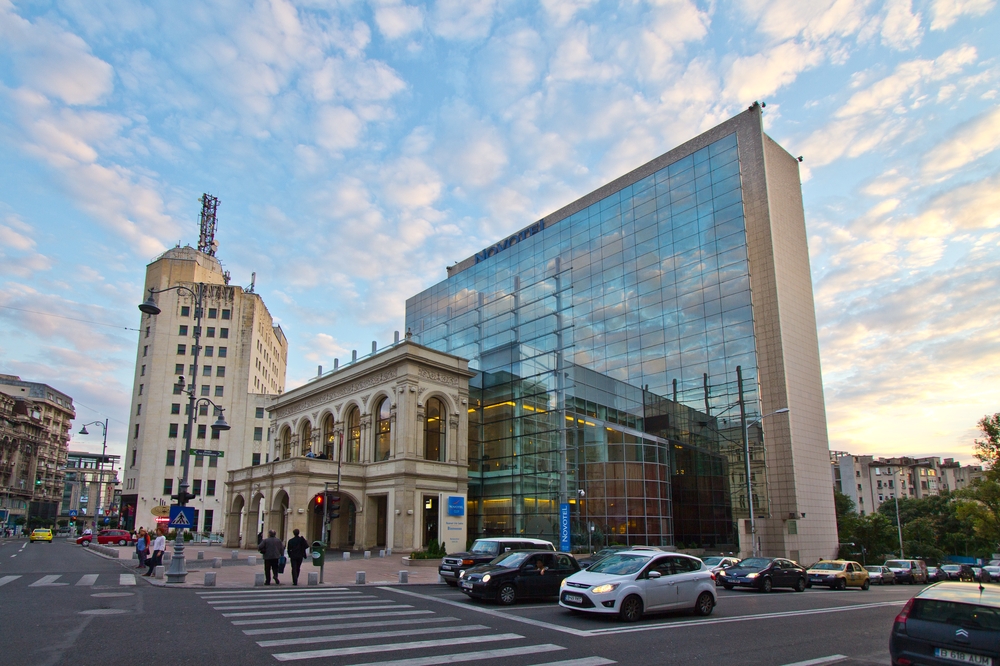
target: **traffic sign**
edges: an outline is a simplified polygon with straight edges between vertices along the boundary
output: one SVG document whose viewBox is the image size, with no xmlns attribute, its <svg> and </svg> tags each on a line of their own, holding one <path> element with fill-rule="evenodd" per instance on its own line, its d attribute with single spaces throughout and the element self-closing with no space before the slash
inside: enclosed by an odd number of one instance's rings
<svg viewBox="0 0 1000 666">
<path fill-rule="evenodd" d="M 78 511 L 74 509 L 70 509 L 68 513 L 69 517 L 73 517 L 74 518 L 78 516 Z"/>
<path fill-rule="evenodd" d="M 191 449 L 190 452 L 191 455 L 201 456 L 216 457 L 224 457 L 224 451 L 218 450 L 196 449 Z"/>
<path fill-rule="evenodd" d="M 170 521 L 167 527 L 177 529 L 195 529 L 195 524 L 194 507 L 184 507 L 176 505 L 171 505 L 169 515 Z"/>
<path fill-rule="evenodd" d="M 167 517 L 170 515 L 170 507 L 166 505 L 157 505 L 153 506 L 150 512 L 153 516 L 158 518 Z"/>
</svg>

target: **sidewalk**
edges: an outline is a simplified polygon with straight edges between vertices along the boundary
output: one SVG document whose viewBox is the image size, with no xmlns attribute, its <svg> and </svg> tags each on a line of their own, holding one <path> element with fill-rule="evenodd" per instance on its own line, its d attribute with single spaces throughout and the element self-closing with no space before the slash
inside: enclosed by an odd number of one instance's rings
<svg viewBox="0 0 1000 666">
<path fill-rule="evenodd" d="M 154 585 L 181 588 L 214 589 L 204 585 L 204 572 L 214 572 L 216 576 L 215 588 L 254 588 L 256 574 L 263 574 L 263 560 L 256 551 L 238 549 L 238 560 L 232 560 L 233 549 L 203 544 L 186 544 L 184 552 L 187 575 L 185 583 L 167 585 L 166 579 L 142 578 Z M 367 560 L 361 552 L 351 552 L 351 560 L 344 560 L 341 552 L 327 551 L 321 587 L 355 585 L 357 572 L 365 572 L 365 584 L 399 584 L 399 571 L 407 571 L 409 584 L 427 584 L 440 582 L 437 570 L 438 560 L 424 560 L 417 566 L 407 566 L 403 561 L 405 555 L 397 553 L 380 558 L 376 549 Z M 133 557 L 134 547 L 112 547 L 118 554 L 118 560 L 123 567 L 138 574 L 146 572 L 135 568 L 139 562 Z M 307 586 L 309 573 L 320 571 L 307 559 L 302 564 L 299 580 L 299 587 Z M 280 578 L 282 586 L 291 586 L 291 569 L 289 563 Z M 213 558 L 221 558 L 222 568 L 212 568 Z M 250 556 L 256 557 L 256 564 L 250 567 L 247 563 Z M 167 542 L 167 552 L 173 554 L 173 542 Z M 204 553 L 204 559 L 198 560 L 199 552 Z M 169 563 L 164 563 L 165 570 L 169 569 Z M 99 557 L 107 556 L 95 552 Z"/>
</svg>

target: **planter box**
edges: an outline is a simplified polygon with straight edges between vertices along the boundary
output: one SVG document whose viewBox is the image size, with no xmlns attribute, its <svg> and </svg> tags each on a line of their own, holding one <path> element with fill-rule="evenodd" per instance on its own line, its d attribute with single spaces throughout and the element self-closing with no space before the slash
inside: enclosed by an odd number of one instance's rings
<svg viewBox="0 0 1000 666">
<path fill-rule="evenodd" d="M 407 566 L 418 567 L 432 567 L 436 569 L 441 564 L 441 558 L 433 559 L 412 559 L 408 557 L 403 557 L 402 560 L 403 564 Z"/>
</svg>

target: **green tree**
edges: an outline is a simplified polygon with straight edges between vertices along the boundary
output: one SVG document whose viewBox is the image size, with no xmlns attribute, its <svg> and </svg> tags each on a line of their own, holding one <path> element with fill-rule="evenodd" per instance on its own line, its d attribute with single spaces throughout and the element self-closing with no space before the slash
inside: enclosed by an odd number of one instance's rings
<svg viewBox="0 0 1000 666">
<path fill-rule="evenodd" d="M 955 493 L 962 498 L 957 508 L 957 516 L 961 519 L 970 522 L 977 536 L 984 542 L 986 552 L 979 551 L 977 555 L 987 555 L 1000 550 L 1000 484 L 992 474 L 984 478 L 976 480 L 970 487 Z"/>
<path fill-rule="evenodd" d="M 1000 458 L 1000 413 L 996 413 L 991 416 L 984 416 L 977 424 L 984 436 L 983 440 L 974 439 L 975 449 L 974 456 L 982 462 L 991 470 L 997 469 Z"/>
<path fill-rule="evenodd" d="M 863 564 L 867 563 L 867 559 L 871 558 L 875 561 L 881 561 L 884 555 L 893 551 L 895 535 L 895 530 L 891 522 L 883 515 L 879 513 L 873 513 L 858 518 L 854 524 L 850 540 L 855 543 L 856 551 L 860 551 Z"/>
<path fill-rule="evenodd" d="M 839 540 L 842 544 L 850 541 L 849 537 L 858 518 L 854 501 L 848 496 L 836 489 L 834 490 L 835 501 L 835 506 Z"/>
</svg>

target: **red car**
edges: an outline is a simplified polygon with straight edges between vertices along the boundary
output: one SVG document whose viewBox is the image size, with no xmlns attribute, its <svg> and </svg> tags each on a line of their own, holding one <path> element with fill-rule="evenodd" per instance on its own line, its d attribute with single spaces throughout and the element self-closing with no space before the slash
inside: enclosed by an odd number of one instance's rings
<svg viewBox="0 0 1000 666">
<path fill-rule="evenodd" d="M 98 544 L 103 545 L 118 545 L 122 546 L 134 544 L 131 533 L 125 530 L 113 530 L 103 530 L 98 533 Z M 76 543 L 82 545 L 87 545 L 91 543 L 93 539 L 93 535 L 87 534 L 76 539 Z"/>
</svg>

